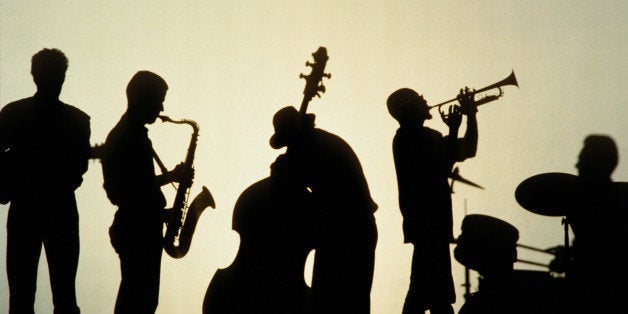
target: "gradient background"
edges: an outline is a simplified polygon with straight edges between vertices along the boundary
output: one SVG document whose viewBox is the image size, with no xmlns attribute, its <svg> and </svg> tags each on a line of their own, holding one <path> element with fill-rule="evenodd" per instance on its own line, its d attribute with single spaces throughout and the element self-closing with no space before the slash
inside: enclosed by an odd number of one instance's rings
<svg viewBox="0 0 628 314">
<path fill-rule="evenodd" d="M 462 176 L 484 186 L 484 191 L 457 183 L 453 196 L 455 235 L 466 212 L 495 216 L 516 226 L 520 232 L 520 243 L 543 249 L 563 244 L 562 218 L 537 215 L 522 209 L 513 198 L 516 186 L 527 177 L 544 172 L 575 172 L 574 166 L 585 135 L 599 133 L 613 135 L 620 149 L 620 162 L 613 179 L 624 182 L 628 177 L 628 157 L 627 92 L 628 75 L 626 1 L 325 1 L 12 1 L 0 0 L 0 104 L 34 95 L 35 86 L 30 75 L 30 57 L 44 47 L 62 49 L 71 61 L 61 98 L 92 116 L 92 144 L 101 143 L 126 108 L 125 86 L 136 70 L 151 70 L 163 76 L 170 87 L 165 103 L 165 113 L 174 119 L 193 119 L 201 125 L 195 163 L 196 175 L 192 197 L 206 184 L 216 199 L 217 210 L 208 209 L 199 221 L 190 252 L 181 260 L 163 256 L 159 313 L 200 313 L 205 290 L 215 270 L 229 265 L 237 252 L 239 237 L 231 228 L 231 214 L 238 195 L 249 185 L 269 174 L 269 165 L 280 152 L 268 147 L 273 112 L 286 105 L 299 106 L 305 81 L 297 79 L 300 72 L 310 73 L 304 64 L 319 46 L 326 46 L 330 57 L 326 69 L 333 77 L 326 81 L 327 92 L 310 103 L 309 111 L 317 115 L 317 125 L 345 138 L 358 154 L 379 209 L 376 213 L 379 233 L 372 299 L 372 313 L 400 313 L 409 280 L 412 246 L 403 244 L 391 143 L 398 124 L 388 115 L 384 100 L 399 87 L 413 87 L 432 104 L 453 98 L 460 87 L 480 88 L 502 80 L 514 69 L 521 88 L 505 86 L 503 98 L 479 108 L 479 145 L 477 157 L 459 165 Z M 82 313 L 112 313 L 119 280 L 119 263 L 106 235 L 115 210 L 103 191 L 100 163 L 93 161 L 77 193 L 80 215 L 81 254 L 76 284 Z M 149 128 L 156 149 L 170 168 L 184 159 L 191 132 L 189 126 L 157 123 Z M 35 311 L 50 314 L 52 307 L 47 268 L 42 253 Z M 0 232 L 0 313 L 8 310 L 8 295 L 5 270 L 6 232 Z M 453 267 L 458 293 L 457 309 L 463 304 L 464 267 L 454 260 Z M 553 257 L 519 248 L 519 257 L 545 263 Z M 427 124 L 445 133 L 444 125 L 437 116 Z M 0 206 L 0 225 L 5 225 L 8 206 Z M 166 185 L 164 192 L 172 200 L 176 191 Z M 518 263 L 515 268 L 544 270 Z M 603 270 L 600 274 L 611 276 L 613 270 Z"/>
</svg>

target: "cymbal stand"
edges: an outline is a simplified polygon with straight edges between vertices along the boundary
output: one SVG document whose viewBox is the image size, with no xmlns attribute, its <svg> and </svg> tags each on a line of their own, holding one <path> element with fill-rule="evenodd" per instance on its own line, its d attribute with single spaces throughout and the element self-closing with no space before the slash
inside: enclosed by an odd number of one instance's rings
<svg viewBox="0 0 628 314">
<path fill-rule="evenodd" d="M 563 224 L 564 230 L 564 237 L 565 245 L 564 243 L 565 249 L 565 257 L 567 257 L 567 259 L 570 255 L 569 248 L 570 248 L 569 237 L 569 221 L 568 223 L 567 217 L 563 217 L 561 223 Z"/>
<path fill-rule="evenodd" d="M 564 248 L 563 256 L 566 268 L 568 268 L 566 270 L 570 268 L 569 265 L 571 261 L 570 243 L 569 232 L 569 222 L 567 218 L 568 217 L 563 217 L 561 223 L 563 224 L 564 232 L 564 244 L 565 250 Z M 567 276 L 568 272 L 566 272 Z"/>
<path fill-rule="evenodd" d="M 470 271 L 469 267 L 465 265 L 464 271 L 465 281 L 462 285 L 465 289 L 465 293 L 464 296 L 465 300 L 469 298 L 471 294 L 470 291 L 471 284 L 470 281 Z M 464 214 L 466 217 L 467 213 L 467 200 L 465 197 L 464 202 Z M 454 180 L 452 180 L 450 188 L 450 192 L 453 193 L 453 186 Z"/>
</svg>

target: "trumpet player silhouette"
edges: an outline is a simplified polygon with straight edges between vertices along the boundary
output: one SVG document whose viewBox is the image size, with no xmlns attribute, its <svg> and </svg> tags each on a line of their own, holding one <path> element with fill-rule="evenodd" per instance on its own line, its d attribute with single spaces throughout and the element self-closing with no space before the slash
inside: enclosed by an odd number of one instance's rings
<svg viewBox="0 0 628 314">
<path fill-rule="evenodd" d="M 55 313 L 80 313 L 75 294 L 75 283 L 79 254 L 79 236 L 78 213 L 74 192 L 82 184 L 82 176 L 87 170 L 90 151 L 90 117 L 79 109 L 58 100 L 68 67 L 68 60 L 61 50 L 45 48 L 32 56 L 31 73 L 37 88 L 36 95 L 7 104 L 0 112 L 0 157 L 1 165 L 0 201 L 4 204 L 10 202 L 7 227 L 7 271 L 10 297 L 8 313 L 34 313 L 34 305 L 39 258 L 43 244 L 47 257 Z"/>
<path fill-rule="evenodd" d="M 449 129 L 449 135 L 443 136 L 439 132 L 424 126 L 424 121 L 432 117 L 426 102 L 418 93 L 408 88 L 402 88 L 390 94 L 387 100 L 387 107 L 390 115 L 401 124 L 394 137 L 392 147 L 398 184 L 400 209 L 403 216 L 404 243 L 413 243 L 414 248 L 412 262 L 410 284 L 403 308 L 403 313 L 423 313 L 428 310 L 433 314 L 453 314 L 453 309 L 451 304 L 455 302 L 455 293 L 451 271 L 451 261 L 449 245 L 453 240 L 452 206 L 448 177 L 455 163 L 475 156 L 478 137 L 475 102 L 468 88 L 461 90 L 457 97 L 460 106 L 450 106 L 447 115 L 441 112 L 441 117 Z M 466 132 L 463 138 L 457 138 L 463 114 L 467 116 Z"/>
<path fill-rule="evenodd" d="M 154 123 L 162 109 L 168 87 L 167 82 L 157 74 L 147 71 L 138 71 L 127 85 L 127 110 L 116 125 L 107 136 L 101 161 L 104 179 L 104 186 L 108 199 L 118 208 L 109 231 L 111 243 L 120 258 L 121 280 L 115 307 L 115 313 L 155 313 L 158 302 L 164 219 L 168 219 L 164 210 L 166 202 L 160 187 L 171 182 L 191 182 L 194 174 L 190 167 L 180 164 L 170 171 L 156 176 L 153 161 L 154 152 L 145 125 Z"/>
</svg>

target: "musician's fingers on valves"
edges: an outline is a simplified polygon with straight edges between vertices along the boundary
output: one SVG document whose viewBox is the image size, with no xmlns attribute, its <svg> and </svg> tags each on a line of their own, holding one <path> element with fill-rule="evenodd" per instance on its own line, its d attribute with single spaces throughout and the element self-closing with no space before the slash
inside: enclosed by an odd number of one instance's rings
<svg viewBox="0 0 628 314">
<path fill-rule="evenodd" d="M 191 183 L 194 177 L 195 173 L 194 168 L 187 164 L 182 162 L 177 165 L 170 173 L 170 178 L 171 176 L 172 181 L 181 183 L 185 182 L 186 183 Z"/>
<path fill-rule="evenodd" d="M 465 87 L 464 89 L 460 89 L 459 95 L 458 93 L 457 98 L 460 105 L 460 110 L 463 114 L 468 115 L 468 114 L 477 112 L 477 106 L 475 101 L 474 96 L 476 92 L 474 88 L 472 91 L 469 87 Z"/>
</svg>

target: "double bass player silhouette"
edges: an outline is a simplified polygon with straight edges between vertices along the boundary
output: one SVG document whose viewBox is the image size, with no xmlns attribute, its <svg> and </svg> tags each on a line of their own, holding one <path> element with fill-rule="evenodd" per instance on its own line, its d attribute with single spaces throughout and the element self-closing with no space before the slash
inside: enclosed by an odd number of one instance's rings
<svg viewBox="0 0 628 314">
<path fill-rule="evenodd" d="M 234 263 L 226 269 L 217 271 L 207 291 L 204 306 L 204 313 L 223 313 L 229 309 L 233 312 L 268 313 L 370 313 L 370 293 L 372 282 L 377 234 L 373 213 L 377 207 L 371 198 L 361 166 L 354 152 L 346 142 L 336 135 L 314 127 L 314 115 L 306 113 L 307 105 L 313 96 L 325 90 L 319 83 L 322 77 L 329 77 L 323 71 L 327 57 L 325 47 L 320 47 L 313 55 L 316 63 L 308 63 L 313 73 L 304 77 L 307 81 L 300 110 L 290 106 L 280 109 L 273 117 L 274 133 L 270 140 L 270 146 L 276 149 L 287 148 L 273 165 L 270 177 L 257 182 L 245 190 L 239 198 L 234 211 L 234 227 L 241 235 L 240 249 Z M 311 294 L 309 288 L 303 288 L 303 267 L 307 254 L 312 248 L 316 248 Z M 277 297 L 281 280 L 286 280 L 293 289 L 285 296 L 292 296 L 293 302 Z M 252 272 L 245 270 L 244 264 L 254 267 L 256 261 L 265 267 Z M 267 276 L 279 267 L 284 268 L 281 275 Z M 289 235 L 297 243 L 286 244 Z M 285 249 L 277 251 L 274 247 L 282 244 Z M 268 251 L 262 255 L 260 246 Z M 270 265 L 266 259 L 274 259 Z"/>
</svg>

